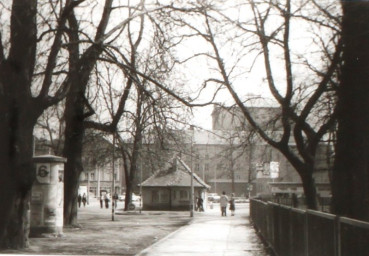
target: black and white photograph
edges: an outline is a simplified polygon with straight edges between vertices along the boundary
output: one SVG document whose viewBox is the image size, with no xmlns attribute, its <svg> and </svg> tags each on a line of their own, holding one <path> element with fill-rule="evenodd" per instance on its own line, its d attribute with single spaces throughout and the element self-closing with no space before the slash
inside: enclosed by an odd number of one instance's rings
<svg viewBox="0 0 369 256">
<path fill-rule="evenodd" d="M 369 0 L 0 0 L 0 203 L 0 256 L 27 255 L 216 256 L 369 256 Z"/>
</svg>

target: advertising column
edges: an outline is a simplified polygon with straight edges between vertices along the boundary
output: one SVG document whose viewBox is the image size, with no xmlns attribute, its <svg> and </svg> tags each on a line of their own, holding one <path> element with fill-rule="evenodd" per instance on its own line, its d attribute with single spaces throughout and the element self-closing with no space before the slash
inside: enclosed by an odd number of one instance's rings
<svg viewBox="0 0 369 256">
<path fill-rule="evenodd" d="M 46 233 L 51 233 L 57 236 L 62 234 L 63 230 L 63 221 L 64 187 L 63 178 L 65 158 L 50 155 L 34 156 L 34 161 L 36 176 L 36 180 L 32 188 L 31 199 L 31 225 L 30 236 L 39 236 Z"/>
</svg>

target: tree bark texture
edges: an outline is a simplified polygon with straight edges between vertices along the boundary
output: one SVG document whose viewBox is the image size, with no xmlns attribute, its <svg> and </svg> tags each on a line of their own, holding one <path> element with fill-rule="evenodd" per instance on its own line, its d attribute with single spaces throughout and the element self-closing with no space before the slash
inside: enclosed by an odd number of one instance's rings
<svg viewBox="0 0 369 256">
<path fill-rule="evenodd" d="M 76 86 L 70 91 L 67 97 L 65 112 L 65 121 L 66 125 L 65 132 L 65 141 L 63 153 L 63 156 L 67 158 L 67 163 L 65 164 L 64 179 L 65 186 L 64 191 L 64 225 L 73 225 L 77 224 L 77 201 L 79 182 L 80 175 L 83 170 L 82 161 L 82 151 L 84 132 L 84 128 L 83 124 L 84 120 L 84 103 L 83 101 L 84 89 Z"/>
<path fill-rule="evenodd" d="M 2 203 L 0 210 L 0 248 L 23 248 L 28 246 L 28 242 L 29 220 L 28 216 L 29 212 L 29 197 L 33 182 L 35 178 L 35 173 L 32 161 L 32 141 L 33 143 L 32 127 L 27 129 L 24 127 L 20 128 L 22 121 L 28 121 L 21 119 L 9 127 L 1 121 L 0 134 L 0 164 L 1 168 L 0 175 L 0 200 Z"/>
<path fill-rule="evenodd" d="M 33 128 L 37 119 L 42 112 L 43 106 L 32 97 L 30 90 L 35 60 L 36 39 L 37 35 L 36 20 L 37 0 L 13 0 L 11 19 L 10 48 L 6 58 L 4 50 L 1 44 L 0 61 L 0 200 L 2 204 L 0 211 L 0 248 L 23 248 L 28 245 L 29 215 L 29 197 L 35 174 L 32 162 L 33 150 Z"/>
<path fill-rule="evenodd" d="M 369 70 L 369 3 L 362 1 L 342 1 L 343 12 L 342 29 L 343 53 L 343 61 L 341 81 L 338 91 L 338 128 L 337 137 L 336 154 L 332 177 L 332 207 L 333 213 L 349 217 L 369 221 Z"/>
<path fill-rule="evenodd" d="M 29 220 L 27 216 L 29 213 L 29 197 L 32 186 L 35 179 L 35 170 L 32 162 L 33 152 L 33 128 L 42 110 L 33 104 L 32 101 L 24 91 L 24 82 L 19 72 L 10 65 L 6 63 L 2 65 L 1 83 L 4 87 L 4 93 L 0 95 L 0 201 L 4 204 L 0 209 L 0 248 L 22 248 L 28 246 L 28 236 Z M 6 75 L 2 72 L 6 69 Z"/>
</svg>

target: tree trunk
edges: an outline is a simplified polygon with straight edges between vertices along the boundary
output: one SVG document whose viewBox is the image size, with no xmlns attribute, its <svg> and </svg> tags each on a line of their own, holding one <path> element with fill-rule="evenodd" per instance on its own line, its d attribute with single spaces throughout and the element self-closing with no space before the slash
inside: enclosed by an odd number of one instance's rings
<svg viewBox="0 0 369 256">
<path fill-rule="evenodd" d="M 77 224 L 77 200 L 80 174 L 83 172 L 82 159 L 82 152 L 84 132 L 84 128 L 83 123 L 84 119 L 83 114 L 84 106 L 82 98 L 78 92 L 72 91 L 67 97 L 65 113 L 65 122 L 66 126 L 65 131 L 65 143 L 63 152 L 63 156 L 67 158 L 67 163 L 65 164 L 64 177 L 64 182 L 65 186 L 64 193 L 64 225 L 73 225 Z"/>
<path fill-rule="evenodd" d="M 293 154 L 289 153 L 289 150 L 286 150 L 286 148 L 279 148 L 279 149 L 293 166 L 299 175 L 301 179 L 305 197 L 306 203 L 307 208 L 313 210 L 317 210 L 317 194 L 315 182 L 313 176 L 314 168 L 315 164 L 314 160 L 309 163 L 307 163 L 303 162 Z M 311 159 L 312 159 L 316 158 L 313 152 L 311 152 Z"/>
<path fill-rule="evenodd" d="M 312 171 L 305 175 L 303 175 L 301 176 L 304 192 L 305 195 L 306 205 L 308 209 L 317 210 L 317 194 L 315 182 L 313 177 L 312 176 L 313 171 L 312 173 Z"/>
<path fill-rule="evenodd" d="M 32 112 L 19 102 L 12 106 L 19 106 L 16 110 L 10 108 L 6 115 L 1 115 L 0 130 L 0 200 L 2 204 L 0 211 L 0 248 L 11 248 L 16 249 L 23 248 L 28 246 L 29 222 L 29 197 L 32 186 L 35 179 L 35 173 L 32 161 L 33 151 L 33 129 L 36 119 Z"/>
<path fill-rule="evenodd" d="M 342 29 L 343 53 L 343 64 L 341 70 L 341 81 L 338 90 L 338 126 L 336 150 L 336 154 L 332 177 L 332 207 L 333 213 L 349 217 L 369 221 L 369 74 L 368 70 L 369 64 L 369 3 L 358 1 L 342 1 L 343 12 Z"/>
</svg>

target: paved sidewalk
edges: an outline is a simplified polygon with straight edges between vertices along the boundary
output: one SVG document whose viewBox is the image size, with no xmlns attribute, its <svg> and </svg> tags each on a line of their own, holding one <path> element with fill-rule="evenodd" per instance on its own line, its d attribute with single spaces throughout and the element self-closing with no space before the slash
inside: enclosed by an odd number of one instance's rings
<svg viewBox="0 0 369 256">
<path fill-rule="evenodd" d="M 243 255 L 248 256 L 264 256 L 269 255 L 265 252 L 264 248 L 251 225 L 248 217 L 249 211 L 248 206 L 241 209 L 237 209 L 236 216 L 221 217 L 218 207 L 205 213 L 195 213 L 194 219 L 190 224 L 183 227 L 161 240 L 137 254 L 137 256 L 163 256 L 167 255 L 186 256 L 190 255 L 213 256 L 239 256 Z"/>
</svg>

